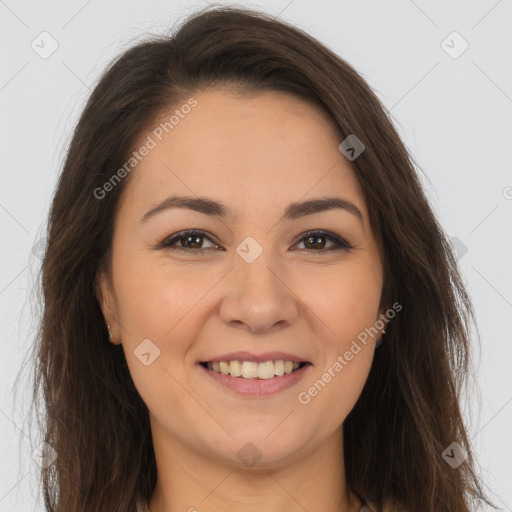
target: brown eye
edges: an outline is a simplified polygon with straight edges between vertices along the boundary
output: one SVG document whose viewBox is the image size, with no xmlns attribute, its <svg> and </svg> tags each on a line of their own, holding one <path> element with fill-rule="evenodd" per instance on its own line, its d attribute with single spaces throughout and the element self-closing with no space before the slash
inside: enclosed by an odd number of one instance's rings
<svg viewBox="0 0 512 512">
<path fill-rule="evenodd" d="M 346 241 L 335 235 L 321 231 L 319 231 L 306 233 L 299 243 L 304 243 L 305 249 L 315 252 L 324 252 L 343 249 L 347 250 L 353 248 Z M 331 247 L 326 248 L 327 241 L 334 242 Z"/>
<path fill-rule="evenodd" d="M 184 231 L 175 234 L 167 238 L 159 244 L 159 247 L 172 250 L 203 253 L 205 249 L 214 248 L 219 248 L 216 244 L 212 243 L 210 238 L 204 233 L 196 231 Z M 208 247 L 203 247 L 204 240 L 210 240 L 212 246 Z"/>
<path fill-rule="evenodd" d="M 190 248 L 200 248 L 199 246 L 201 245 L 202 235 L 187 235 L 179 238 L 182 242 L 183 247 Z"/>
<path fill-rule="evenodd" d="M 328 238 L 324 235 L 319 235 L 317 236 L 310 236 L 306 238 L 305 239 L 305 244 L 306 248 L 317 248 L 324 249 L 325 247 L 325 241 L 321 240 Z"/>
</svg>

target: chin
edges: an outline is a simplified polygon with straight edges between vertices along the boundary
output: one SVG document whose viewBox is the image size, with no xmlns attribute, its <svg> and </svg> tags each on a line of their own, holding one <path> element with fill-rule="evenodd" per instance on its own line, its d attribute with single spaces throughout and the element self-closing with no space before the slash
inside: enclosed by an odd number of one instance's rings
<svg viewBox="0 0 512 512">
<path fill-rule="evenodd" d="M 295 439 L 276 431 L 280 428 L 274 424 L 271 429 L 254 430 L 254 428 L 247 430 L 244 434 L 232 432 L 235 437 L 225 441 L 224 446 L 219 446 L 218 442 L 211 444 L 210 453 L 216 454 L 221 458 L 238 469 L 246 467 L 249 470 L 268 469 L 283 466 L 293 461 L 300 449 L 304 444 L 304 440 Z"/>
</svg>

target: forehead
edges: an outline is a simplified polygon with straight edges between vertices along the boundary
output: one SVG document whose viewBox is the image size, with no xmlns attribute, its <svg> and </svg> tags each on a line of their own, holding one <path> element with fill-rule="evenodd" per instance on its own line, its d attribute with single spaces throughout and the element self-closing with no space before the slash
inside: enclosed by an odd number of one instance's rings
<svg viewBox="0 0 512 512">
<path fill-rule="evenodd" d="M 194 93 L 195 107 L 181 108 L 187 100 L 162 113 L 150 128 L 143 133 L 135 147 L 140 147 L 151 139 L 151 148 L 136 166 L 125 194 L 124 201 L 148 204 L 171 193 L 181 193 L 214 196 L 226 204 L 235 203 L 245 206 L 249 197 L 260 203 L 269 201 L 290 202 L 311 194 L 316 196 L 336 192 L 352 198 L 364 211 L 364 200 L 359 184 L 350 164 L 337 148 L 341 140 L 328 116 L 322 109 L 293 95 L 281 92 L 271 92 L 239 94 L 221 88 Z"/>
</svg>

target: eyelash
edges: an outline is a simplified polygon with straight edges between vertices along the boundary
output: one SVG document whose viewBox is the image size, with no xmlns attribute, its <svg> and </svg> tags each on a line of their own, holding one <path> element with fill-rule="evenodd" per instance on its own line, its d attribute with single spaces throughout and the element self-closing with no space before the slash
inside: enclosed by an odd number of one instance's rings
<svg viewBox="0 0 512 512">
<path fill-rule="evenodd" d="M 216 244 L 207 234 L 199 230 L 184 230 L 168 237 L 158 244 L 157 249 L 164 249 L 188 253 L 195 252 L 193 253 L 203 254 L 209 249 L 215 249 L 214 247 L 203 249 L 195 249 L 173 246 L 174 243 L 187 236 L 193 235 L 197 235 L 204 238 L 208 238 L 212 243 Z M 323 253 L 342 250 L 348 251 L 354 248 L 342 238 L 328 232 L 320 230 L 315 231 L 309 231 L 304 233 L 299 240 L 298 243 L 302 242 L 306 239 L 315 235 L 323 236 L 336 244 L 332 247 L 317 251 L 313 249 L 299 249 L 311 252 L 316 252 Z"/>
</svg>

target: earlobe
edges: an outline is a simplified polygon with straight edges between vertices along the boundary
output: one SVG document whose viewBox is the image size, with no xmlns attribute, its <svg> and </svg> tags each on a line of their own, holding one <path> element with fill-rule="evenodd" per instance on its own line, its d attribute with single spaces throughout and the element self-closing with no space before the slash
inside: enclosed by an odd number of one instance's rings
<svg viewBox="0 0 512 512">
<path fill-rule="evenodd" d="M 376 343 L 375 347 L 378 348 L 382 345 L 384 336 L 386 331 L 387 319 L 387 310 L 383 308 L 379 309 L 379 314 L 378 318 L 375 323 L 375 327 L 381 331 L 381 334 Z"/>
<path fill-rule="evenodd" d="M 103 271 L 99 271 L 96 273 L 94 286 L 96 298 L 99 304 L 102 311 L 104 317 L 107 322 L 108 316 L 106 309 L 106 305 L 107 301 L 106 296 L 108 292 L 107 287 L 106 278 Z"/>
<path fill-rule="evenodd" d="M 110 280 L 109 279 L 104 270 L 99 270 L 96 275 L 95 282 L 95 293 L 103 315 L 105 323 L 105 328 L 108 334 L 107 339 L 114 344 L 120 344 L 119 324 L 117 320 L 117 317 L 114 297 Z"/>
</svg>

